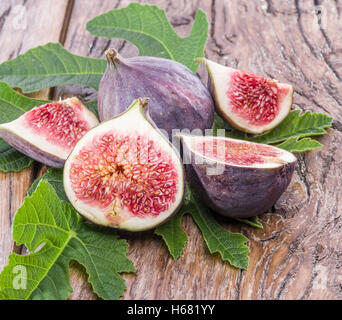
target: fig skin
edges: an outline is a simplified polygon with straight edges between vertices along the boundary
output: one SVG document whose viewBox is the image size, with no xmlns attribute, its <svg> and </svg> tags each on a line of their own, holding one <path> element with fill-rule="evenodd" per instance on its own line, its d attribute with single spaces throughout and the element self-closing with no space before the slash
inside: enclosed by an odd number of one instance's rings
<svg viewBox="0 0 342 320">
<path fill-rule="evenodd" d="M 172 129 L 188 129 L 191 131 L 195 129 L 199 129 L 203 130 L 212 128 L 214 116 L 214 103 L 210 92 L 197 76 L 193 72 L 183 65 L 177 62 L 171 60 L 153 57 L 140 56 L 129 58 L 122 58 L 113 48 L 106 51 L 108 63 L 106 71 L 100 83 L 98 94 L 98 108 L 101 121 L 109 120 L 125 111 L 133 100 L 143 96 L 149 97 L 150 101 L 149 114 L 158 128 L 166 132 L 171 141 Z"/>
<path fill-rule="evenodd" d="M 10 122 L 0 124 L 0 137 L 2 138 L 15 149 L 31 158 L 48 166 L 62 168 L 66 160 L 78 138 L 84 133 L 99 123 L 97 117 L 89 110 L 83 104 L 78 98 L 74 97 L 59 101 L 53 101 L 29 110 L 18 118 Z M 56 136 L 60 133 L 64 132 L 65 127 L 57 127 L 50 122 L 37 126 L 37 122 L 42 120 L 33 115 L 34 113 L 55 104 L 62 108 L 61 113 L 56 115 L 51 110 L 46 110 L 44 115 L 45 119 L 52 115 L 55 122 L 62 123 L 71 131 L 58 141 L 52 141 L 51 138 Z M 71 142 L 66 139 L 72 137 L 77 139 Z"/>
<path fill-rule="evenodd" d="M 16 136 L 9 132 L 3 131 L 0 135 L 4 140 L 14 148 L 20 152 L 33 159 L 48 166 L 59 168 L 63 168 L 65 161 L 66 160 L 61 158 L 56 155 L 46 152 L 37 147 L 32 143 L 30 143 L 19 136 Z"/>
<path fill-rule="evenodd" d="M 223 164 L 223 170 L 218 175 L 207 175 L 208 169 L 214 169 L 218 163 L 211 161 L 203 161 L 203 164 L 195 163 L 195 157 L 193 152 L 183 142 L 183 149 L 186 155 L 191 154 L 191 161 L 186 167 L 191 182 L 203 200 L 210 208 L 224 216 L 232 218 L 247 218 L 259 215 L 272 207 L 289 185 L 295 168 L 296 160 L 283 164 L 279 167 L 267 168 L 261 168 L 241 166 L 236 166 L 227 164 Z"/>
<path fill-rule="evenodd" d="M 247 218 L 261 214 L 272 207 L 289 185 L 295 167 L 295 163 L 290 163 L 279 168 L 265 169 L 247 168 L 226 166 L 222 174 L 210 176 L 206 175 L 207 165 L 188 165 L 187 168 L 191 181 L 202 196 L 207 205 L 215 211 L 225 216 L 233 218 Z"/>
</svg>

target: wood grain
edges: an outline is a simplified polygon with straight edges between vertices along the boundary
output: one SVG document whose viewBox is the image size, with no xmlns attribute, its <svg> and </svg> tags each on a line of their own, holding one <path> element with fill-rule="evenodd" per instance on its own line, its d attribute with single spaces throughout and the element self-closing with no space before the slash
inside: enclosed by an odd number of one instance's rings
<svg viewBox="0 0 342 320">
<path fill-rule="evenodd" d="M 67 2 L 65 1 L 41 1 L 30 0 L 26 1 L 1 1 L 0 6 L 0 63 L 15 57 L 19 54 L 25 52 L 32 47 L 54 41 L 58 41 L 63 24 Z M 13 217 L 17 209 L 22 203 L 28 189 L 36 177 L 35 177 L 38 165 L 32 165 L 32 166 L 18 173 L 0 173 L 0 192 L 1 196 L 0 209 L 0 271 L 7 262 L 7 258 L 14 246 L 11 235 L 11 225 Z M 49 91 L 45 90 L 38 93 L 33 93 L 29 96 L 39 98 L 48 98 Z M 42 12 L 50 13 L 53 16 L 43 15 Z"/>
<path fill-rule="evenodd" d="M 179 35 L 186 36 L 191 27 L 196 11 L 201 7 L 207 14 L 210 25 L 210 33 L 206 49 L 207 57 L 222 64 L 290 83 L 295 87 L 294 108 L 327 113 L 334 117 L 334 123 L 328 134 L 318 140 L 325 145 L 323 149 L 299 155 L 299 162 L 293 179 L 289 187 L 270 213 L 265 214 L 260 217 L 265 229 L 259 230 L 220 218 L 220 223 L 229 230 L 241 232 L 249 238 L 250 254 L 250 265 L 248 271 L 237 270 L 222 262 L 219 257 L 210 255 L 201 235 L 190 217 L 186 215 L 182 223 L 190 238 L 183 254 L 177 261 L 173 261 L 161 239 L 151 233 L 140 234 L 132 236 L 122 235 L 130 243 L 129 256 L 134 262 L 137 272 L 125 276 L 127 288 L 123 299 L 342 299 L 342 252 L 341 235 L 342 191 L 340 179 L 342 175 L 342 85 L 342 35 L 340 31 L 342 23 L 342 1 L 282 1 L 278 0 L 256 1 L 201 0 L 195 1 L 161 1 L 142 1 L 157 5 L 165 10 Z M 49 20 L 51 33 L 36 34 L 40 24 L 31 17 L 32 25 L 13 40 L 4 39 L 3 32 L 9 28 L 7 18 L 11 15 L 3 1 L 0 5 L 0 44 L 6 44 L 6 51 L 0 53 L 0 60 L 4 61 L 37 44 L 62 39 L 67 49 L 77 54 L 94 57 L 103 57 L 105 49 L 116 46 L 124 57 L 137 54 L 135 46 L 121 40 L 110 40 L 93 37 L 85 29 L 86 22 L 97 15 L 112 9 L 126 6 L 130 1 L 88 1 L 76 0 L 71 2 L 61 1 L 47 6 L 44 1 L 27 1 L 25 5 L 32 15 L 44 16 L 44 10 L 58 12 L 55 18 Z M 28 169 L 18 174 L 0 174 L 0 190 L 2 197 L 0 208 L 1 233 L 0 238 L 1 258 L 6 257 L 12 244 L 9 232 L 11 217 L 22 201 L 25 191 L 32 180 L 32 170 Z M 74 291 L 70 299 L 95 299 L 83 268 L 75 263 L 71 267 L 71 280 Z M 55 98 L 76 93 L 87 99 L 94 98 L 94 91 L 74 87 L 62 87 L 55 91 Z M 199 73 L 204 82 L 208 78 L 202 66 Z M 7 193 L 12 185 L 12 197 Z"/>
</svg>

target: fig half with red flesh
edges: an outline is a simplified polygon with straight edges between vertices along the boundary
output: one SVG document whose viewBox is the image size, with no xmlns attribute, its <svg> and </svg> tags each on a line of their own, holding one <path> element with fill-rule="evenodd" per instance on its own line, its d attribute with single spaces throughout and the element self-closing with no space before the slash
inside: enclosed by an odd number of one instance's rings
<svg viewBox="0 0 342 320">
<path fill-rule="evenodd" d="M 268 145 L 221 137 L 211 137 L 193 136 L 184 134 L 179 135 L 183 143 L 183 150 L 191 180 L 202 196 L 207 205 L 220 214 L 234 218 L 246 218 L 261 214 L 272 207 L 288 186 L 294 171 L 296 157 L 290 152 Z"/>
<path fill-rule="evenodd" d="M 64 185 L 66 193 L 70 201 L 77 211 L 91 221 L 97 224 L 132 231 L 142 231 L 155 227 L 168 219 L 178 210 L 182 203 L 184 192 L 184 174 L 183 165 L 177 152 L 171 144 L 149 119 L 147 111 L 148 98 L 139 98 L 123 113 L 119 116 L 103 123 L 91 130 L 78 142 L 66 162 L 64 170 Z"/>
<path fill-rule="evenodd" d="M 291 85 L 279 82 L 273 79 L 268 79 L 218 64 L 214 62 L 200 57 L 197 61 L 204 61 L 208 71 L 210 79 L 210 88 L 214 97 L 216 107 L 220 115 L 235 128 L 247 133 L 258 134 L 271 130 L 286 118 L 292 106 L 293 88 Z"/>
<path fill-rule="evenodd" d="M 49 166 L 56 167 L 63 167 L 64 163 L 77 141 L 89 130 L 99 123 L 96 116 L 83 105 L 80 100 L 74 97 L 61 101 L 54 101 L 41 106 L 38 106 L 25 113 L 14 121 L 8 123 L 0 124 L 0 137 L 17 150 L 37 161 Z"/>
</svg>

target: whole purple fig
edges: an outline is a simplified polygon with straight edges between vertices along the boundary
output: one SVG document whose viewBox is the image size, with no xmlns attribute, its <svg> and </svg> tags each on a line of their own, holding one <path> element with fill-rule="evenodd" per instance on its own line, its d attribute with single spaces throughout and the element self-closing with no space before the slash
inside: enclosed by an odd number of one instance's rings
<svg viewBox="0 0 342 320">
<path fill-rule="evenodd" d="M 200 129 L 202 130 L 211 128 L 214 116 L 214 104 L 209 91 L 195 74 L 185 66 L 177 62 L 171 60 L 153 57 L 139 56 L 125 59 L 120 56 L 117 51 L 113 49 L 108 49 L 106 53 L 108 63 L 106 71 L 100 83 L 98 95 L 98 109 L 101 121 L 109 120 L 125 111 L 129 106 L 132 100 L 142 96 L 150 97 L 150 115 L 157 127 L 166 131 L 171 140 L 172 129 L 188 129 L 191 131 L 195 129 Z"/>
</svg>

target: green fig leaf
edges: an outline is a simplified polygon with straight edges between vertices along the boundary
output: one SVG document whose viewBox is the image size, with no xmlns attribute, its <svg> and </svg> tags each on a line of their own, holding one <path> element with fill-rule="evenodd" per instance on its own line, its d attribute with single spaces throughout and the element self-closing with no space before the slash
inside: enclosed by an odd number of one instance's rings
<svg viewBox="0 0 342 320">
<path fill-rule="evenodd" d="M 60 200 L 69 201 L 65 193 L 63 183 L 63 169 L 57 168 L 49 168 L 45 174 L 35 180 L 27 192 L 27 196 L 32 196 L 41 180 L 43 180 L 48 181 L 51 187 L 53 188 L 57 195 Z"/>
<path fill-rule="evenodd" d="M 33 162 L 33 160 L 25 155 L 21 153 L 13 148 L 2 139 L 0 137 L 0 170 L 4 172 L 18 172 L 30 166 Z"/>
<path fill-rule="evenodd" d="M 157 229 L 156 233 L 163 237 L 172 256 L 175 260 L 180 256 L 185 246 L 187 238 L 186 234 L 181 226 L 181 218 L 186 213 L 190 214 L 201 231 L 206 244 L 211 254 L 219 253 L 223 261 L 227 261 L 236 268 L 247 269 L 249 262 L 249 256 L 248 258 L 249 248 L 245 244 L 248 240 L 246 237 L 238 233 L 232 233 L 226 230 L 217 223 L 208 209 L 202 203 L 195 191 L 187 183 L 184 202 L 182 207 L 178 216 L 169 221 L 167 226 L 163 229 L 163 225 Z"/>
<path fill-rule="evenodd" d="M 179 212 L 171 219 L 165 223 L 160 226 L 156 228 L 155 233 L 156 234 L 162 237 L 165 242 L 170 253 L 174 260 L 177 260 L 181 255 L 186 245 L 188 238 L 187 234 L 183 229 L 181 224 L 183 215 L 188 211 L 186 206 L 182 206 Z"/>
<path fill-rule="evenodd" d="M 303 114 L 302 115 L 300 110 L 294 110 L 289 113 L 286 119 L 279 124 L 279 125 L 269 132 L 260 135 L 249 139 L 251 141 L 261 143 L 269 144 L 273 144 L 281 142 L 293 137 L 301 138 L 306 137 L 313 136 L 322 135 L 326 133 L 325 129 L 331 127 L 333 119 L 329 116 L 325 114 L 321 113 L 313 113 L 308 111 Z"/>
<path fill-rule="evenodd" d="M 76 260 L 85 267 L 94 291 L 98 296 L 104 299 L 117 299 L 122 296 L 125 289 L 125 283 L 119 274 L 125 272 L 134 272 L 134 265 L 126 256 L 128 245 L 125 240 L 119 240 L 114 230 L 99 227 L 84 221 L 76 212 L 70 204 L 59 199 L 53 187 L 47 181 L 41 180 L 32 196 L 26 197 L 22 206 L 18 210 L 13 221 L 13 238 L 17 245 L 24 244 L 31 253 L 27 255 L 20 255 L 13 253 L 9 256 L 9 262 L 0 275 L 0 299 L 14 299 L 18 300 L 31 299 L 47 299 L 54 300 L 67 299 L 72 291 L 69 278 L 69 265 L 71 260 Z"/>
<path fill-rule="evenodd" d="M 165 11 L 155 6 L 147 5 L 143 5 L 136 3 L 132 3 L 124 8 L 112 10 L 95 18 L 88 22 L 86 28 L 90 33 L 99 37 L 114 38 L 119 38 L 124 39 L 134 44 L 139 50 L 139 55 L 144 56 L 152 56 L 170 59 L 180 62 L 194 72 L 198 69 L 199 63 L 194 61 L 195 58 L 204 56 L 204 49 L 208 36 L 208 24 L 206 15 L 202 10 L 198 10 L 189 36 L 185 38 L 181 38 L 174 30 L 167 17 Z"/>
<path fill-rule="evenodd" d="M 29 98 L 20 94 L 14 90 L 7 84 L 3 82 L 0 82 L 0 123 L 6 123 L 12 121 L 16 119 L 26 112 L 32 109 L 33 107 L 41 105 L 49 101 L 44 100 L 40 100 L 34 99 Z"/>
<path fill-rule="evenodd" d="M 103 59 L 97 59 L 79 56 L 72 54 L 59 43 L 48 43 L 48 44 L 31 49 L 19 56 L 0 65 L 0 81 L 6 82 L 12 87 L 21 88 L 24 93 L 36 91 L 46 88 L 64 85 L 76 84 L 90 87 L 97 89 L 106 67 L 106 61 Z"/>
<path fill-rule="evenodd" d="M 262 229 L 263 227 L 262 223 L 259 220 L 257 216 L 255 216 L 253 217 L 244 219 L 240 218 L 235 218 L 235 220 L 236 220 L 243 223 L 253 227 Z"/>
<path fill-rule="evenodd" d="M 249 262 L 248 252 L 249 254 L 249 247 L 245 244 L 249 239 L 241 234 L 229 232 L 219 225 L 216 221 L 208 208 L 203 205 L 197 194 L 190 188 L 189 190 L 190 202 L 188 205 L 189 212 L 197 225 L 201 231 L 206 244 L 211 254 L 215 253 L 219 253 L 223 261 L 227 261 L 234 267 L 247 270 Z"/>
<path fill-rule="evenodd" d="M 288 151 L 297 153 L 314 150 L 323 147 L 323 145 L 314 139 L 308 138 L 299 139 L 298 137 L 291 137 L 286 140 L 280 144 L 277 145 L 277 147 L 284 149 Z"/>
<path fill-rule="evenodd" d="M 99 119 L 98 108 L 97 104 L 97 100 L 93 101 L 84 102 L 84 105 L 97 116 L 98 120 Z"/>
<path fill-rule="evenodd" d="M 316 136 L 325 134 L 327 128 L 332 127 L 333 118 L 323 113 L 313 113 L 308 111 L 303 114 L 300 114 L 300 110 L 294 110 L 289 113 L 287 118 L 272 130 L 260 135 L 251 137 L 247 134 L 235 129 L 231 128 L 220 116 L 216 115 L 214 119 L 214 126 L 213 124 L 214 133 L 217 134 L 217 129 L 225 129 L 225 135 L 231 138 L 240 139 L 260 143 L 271 144 L 291 152 L 303 152 L 317 149 L 324 146 L 314 139 L 309 138 L 309 136 Z"/>
<path fill-rule="evenodd" d="M 229 131 L 233 130 L 234 128 L 230 126 L 231 125 L 227 122 L 215 112 L 214 115 L 214 120 L 212 128 L 213 129 L 213 133 L 215 136 L 218 135 L 218 130 L 222 130 L 223 129 Z"/>
</svg>

